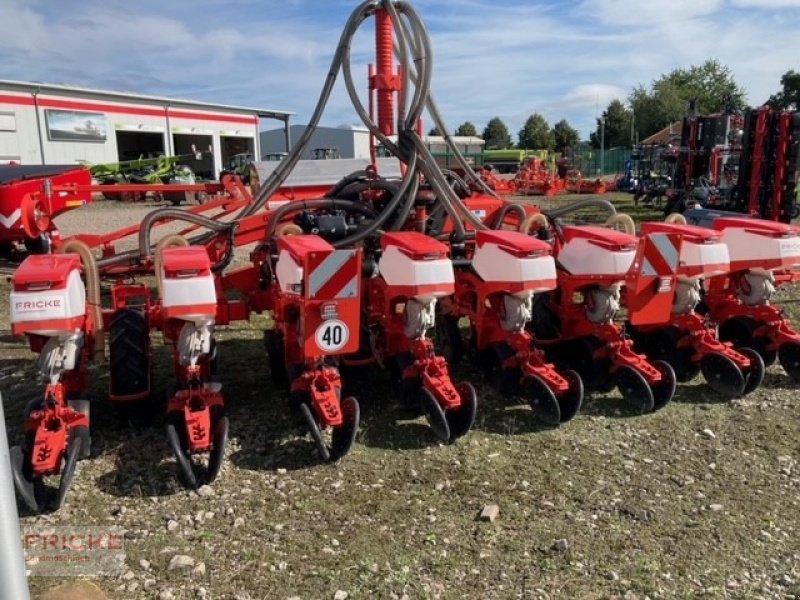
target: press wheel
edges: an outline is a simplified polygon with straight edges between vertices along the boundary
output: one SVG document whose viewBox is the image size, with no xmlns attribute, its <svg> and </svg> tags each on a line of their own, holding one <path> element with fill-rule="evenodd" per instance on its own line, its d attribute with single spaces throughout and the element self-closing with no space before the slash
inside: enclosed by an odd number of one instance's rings
<svg viewBox="0 0 800 600">
<path fill-rule="evenodd" d="M 228 417 L 224 415 L 224 409 L 219 406 L 212 407 L 212 419 L 213 427 L 212 448 L 209 454 L 208 465 L 205 477 L 206 484 L 214 481 L 218 476 L 224 461 L 226 447 L 228 442 L 229 434 L 229 421 Z"/>
<path fill-rule="evenodd" d="M 745 377 L 741 370 L 732 359 L 721 353 L 713 352 L 708 354 L 700 361 L 702 373 L 708 384 L 713 390 L 723 395 L 733 398 L 741 396 L 744 391 L 746 382 Z"/>
<path fill-rule="evenodd" d="M 458 409 L 448 409 L 445 413 L 449 431 L 449 441 L 452 442 L 456 439 L 463 436 L 470 430 L 474 423 L 477 409 L 477 394 L 475 388 L 469 382 L 462 382 L 455 385 L 460 398 L 461 404 Z"/>
<path fill-rule="evenodd" d="M 420 387 L 420 395 L 421 401 L 426 418 L 435 436 L 442 442 L 449 442 L 451 438 L 451 434 L 448 421 L 442 408 L 431 391 L 424 387 Z"/>
<path fill-rule="evenodd" d="M 19 497 L 31 512 L 38 513 L 46 508 L 47 498 L 47 490 L 41 478 L 32 476 L 30 471 L 31 457 L 30 450 L 15 446 L 10 449 L 10 460 L 14 485 Z"/>
<path fill-rule="evenodd" d="M 177 464 L 186 484 L 192 489 L 196 489 L 199 485 L 193 466 L 191 459 L 188 453 L 185 430 L 182 416 L 176 412 L 168 415 L 168 421 L 166 427 L 168 442 L 176 459 Z"/>
<path fill-rule="evenodd" d="M 743 391 L 743 395 L 748 394 L 758 388 L 764 380 L 765 372 L 765 365 L 762 356 L 755 350 L 751 348 L 741 348 L 737 351 L 750 360 L 750 367 L 744 373 L 746 383 Z"/>
<path fill-rule="evenodd" d="M 644 377 L 640 372 L 629 366 L 623 366 L 618 369 L 616 373 L 616 384 L 624 400 L 635 410 L 641 413 L 649 412 L 654 408 L 654 398 L 653 391 Z"/>
<path fill-rule="evenodd" d="M 307 402 L 303 402 L 300 406 L 300 412 L 322 460 L 326 462 L 330 460 L 330 452 L 323 438 L 322 432 L 318 425 L 312 409 Z"/>
<path fill-rule="evenodd" d="M 528 401 L 531 406 L 536 417 L 549 426 L 556 426 L 560 424 L 561 420 L 561 415 L 559 403 L 553 391 L 540 377 L 533 375 L 528 375 L 523 381 L 523 388 Z"/>
<path fill-rule="evenodd" d="M 566 370 L 560 374 L 566 379 L 569 384 L 569 389 L 558 398 L 560 414 L 560 422 L 563 423 L 570 421 L 580 410 L 584 396 L 584 389 L 582 380 L 576 371 L 570 370 Z"/>
<path fill-rule="evenodd" d="M 346 455 L 352 448 L 355 442 L 360 422 L 360 408 L 357 401 L 354 397 L 350 396 L 342 400 L 340 408 L 343 416 L 343 421 L 342 425 L 333 429 L 329 460 L 335 461 Z"/>
<path fill-rule="evenodd" d="M 654 404 L 653 409 L 658 410 L 670 402 L 674 396 L 676 389 L 676 374 L 672 367 L 668 362 L 661 360 L 653 360 L 650 364 L 658 370 L 662 378 L 660 382 L 654 384 L 651 388 L 653 395 Z"/>
<path fill-rule="evenodd" d="M 85 438 L 89 436 L 87 427 L 77 427 L 69 431 L 69 436 L 68 443 L 59 485 L 56 496 L 55 509 L 60 509 L 63 505 L 68 491 L 71 485 L 75 475 L 77 464 L 81 454 L 81 449 Z"/>
</svg>

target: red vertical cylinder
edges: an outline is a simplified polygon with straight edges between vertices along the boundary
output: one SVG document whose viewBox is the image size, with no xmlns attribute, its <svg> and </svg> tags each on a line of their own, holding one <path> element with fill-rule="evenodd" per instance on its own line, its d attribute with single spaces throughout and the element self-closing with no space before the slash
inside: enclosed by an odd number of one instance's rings
<svg viewBox="0 0 800 600">
<path fill-rule="evenodd" d="M 384 9 L 380 9 L 375 12 L 376 34 L 376 52 L 377 74 L 376 81 L 378 120 L 378 127 L 384 135 L 394 135 L 394 87 L 392 83 L 394 79 L 393 36 L 393 25 L 389 15 Z"/>
</svg>

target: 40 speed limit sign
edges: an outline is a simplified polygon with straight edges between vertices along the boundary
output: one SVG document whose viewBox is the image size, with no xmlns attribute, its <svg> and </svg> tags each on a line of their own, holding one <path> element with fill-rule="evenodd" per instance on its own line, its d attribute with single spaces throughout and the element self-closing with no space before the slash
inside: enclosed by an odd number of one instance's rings
<svg viewBox="0 0 800 600">
<path fill-rule="evenodd" d="M 336 319 L 323 321 L 317 328 L 315 334 L 315 339 L 317 347 L 324 352 L 335 352 L 342 349 L 348 342 L 350 334 L 347 324 L 340 320 Z"/>
</svg>

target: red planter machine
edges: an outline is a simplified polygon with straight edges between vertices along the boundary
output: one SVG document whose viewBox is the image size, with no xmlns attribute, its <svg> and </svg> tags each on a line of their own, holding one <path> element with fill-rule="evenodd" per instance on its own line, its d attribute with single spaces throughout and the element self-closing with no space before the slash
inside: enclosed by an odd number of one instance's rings
<svg viewBox="0 0 800 600">
<path fill-rule="evenodd" d="M 800 378 L 798 336 L 769 300 L 775 285 L 800 262 L 800 232 L 794 227 L 751 220 L 720 219 L 712 232 L 682 225 L 646 224 L 636 236 L 631 221 L 603 200 L 589 199 L 548 213 L 500 200 L 464 162 L 465 178 L 441 172 L 419 136 L 419 119 L 429 99 L 430 65 L 421 21 L 411 4 L 384 0 L 362 3 L 348 21 L 332 65 L 332 73 L 342 72 L 357 109 L 375 138 L 393 153 L 399 176 L 383 176 L 382 158 L 321 188 L 287 183 L 308 136 L 263 180 L 253 196 L 235 180 L 227 180 L 228 196 L 187 210 L 157 208 L 139 224 L 107 235 L 85 234 L 55 244 L 56 254 L 26 257 L 14 275 L 11 308 L 13 333 L 27 335 L 44 377 L 44 394 L 26 409 L 25 442 L 11 451 L 19 498 L 33 511 L 53 510 L 63 503 L 78 460 L 89 452 L 90 409 L 86 396 L 88 362 L 101 359 L 108 344 L 111 401 L 138 410 L 152 397 L 151 332 L 161 331 L 173 351 L 174 379 L 167 404 L 166 431 L 184 482 L 192 488 L 213 481 L 221 471 L 229 432 L 223 389 L 225 374 L 216 370 L 215 329 L 269 311 L 275 325 L 263 334 L 272 380 L 287 389 L 290 410 L 306 427 L 322 460 L 340 460 L 356 441 L 360 415 L 358 400 L 344 391 L 354 371 L 385 370 L 402 405 L 426 416 L 435 437 L 448 444 L 469 433 L 479 404 L 474 386 L 453 376 L 452 366 L 467 355 L 479 361 L 489 381 L 510 402 L 526 402 L 543 422 L 554 427 L 578 414 L 586 391 L 608 391 L 616 386 L 635 413 L 661 409 L 673 397 L 676 382 L 700 368 L 715 390 L 736 397 L 759 385 L 766 362 L 777 355 L 792 377 Z M 369 107 L 360 106 L 349 68 L 348 41 L 369 17 L 375 17 L 377 64 L 371 71 Z M 561 217 L 587 207 L 609 209 L 607 226 L 567 226 Z M 231 267 L 235 248 L 255 243 L 247 265 Z M 185 222 L 184 231 L 152 241 L 163 224 Z M 334 77 L 328 79 L 309 132 L 317 125 Z M 135 235 L 135 250 L 117 251 L 118 241 Z M 399 71 L 395 64 L 394 39 L 402 35 Z M 157 293 L 136 277 L 155 276 Z M 626 326 L 615 319 L 622 308 L 628 312 Z M 44 481 L 60 474 L 55 492 Z M 110 301 L 102 302 L 102 287 L 110 291 Z M 434 108 L 433 119 L 445 130 Z"/>
</svg>

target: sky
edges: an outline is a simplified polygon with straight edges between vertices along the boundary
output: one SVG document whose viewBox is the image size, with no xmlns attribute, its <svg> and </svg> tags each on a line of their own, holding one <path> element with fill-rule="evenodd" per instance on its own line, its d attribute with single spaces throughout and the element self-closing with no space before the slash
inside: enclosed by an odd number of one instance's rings
<svg viewBox="0 0 800 600">
<path fill-rule="evenodd" d="M 800 0 L 451 0 L 410 0 L 428 26 L 433 50 L 433 93 L 450 131 L 469 120 L 481 131 L 492 117 L 501 117 L 514 138 L 528 116 L 537 111 L 552 124 L 565 117 L 586 138 L 595 129 L 597 116 L 615 97 L 624 101 L 632 89 L 676 68 L 698 65 L 712 57 L 729 67 L 752 105 L 759 105 L 780 88 L 780 76 L 791 68 L 800 71 Z M 295 112 L 292 123 L 306 124 L 316 104 L 343 27 L 359 0 L 139 0 L 130 3 L 111 0 L 0 0 L 0 23 L 5 24 L 0 41 L 0 79 L 30 80 L 175 97 Z M 374 61 L 373 25 L 367 21 L 353 42 L 353 74 L 366 91 L 367 64 Z M 339 77 L 321 124 L 334 127 L 359 122 Z M 262 130 L 280 127 L 277 121 L 263 121 Z"/>
</svg>

